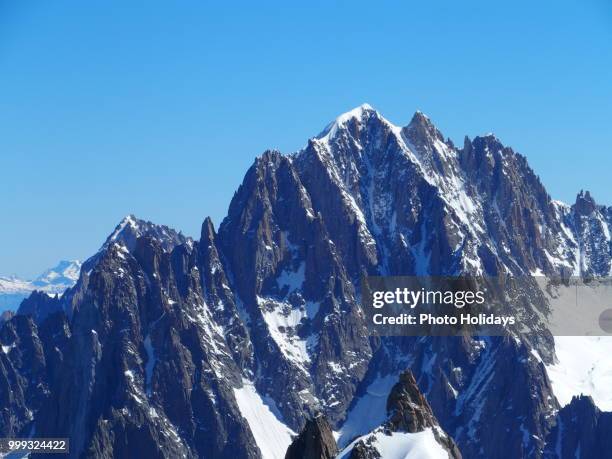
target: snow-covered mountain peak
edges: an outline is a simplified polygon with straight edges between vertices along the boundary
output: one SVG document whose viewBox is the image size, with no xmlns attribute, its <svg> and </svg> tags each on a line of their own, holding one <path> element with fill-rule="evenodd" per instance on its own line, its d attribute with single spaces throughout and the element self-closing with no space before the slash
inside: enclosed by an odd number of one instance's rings
<svg viewBox="0 0 612 459">
<path fill-rule="evenodd" d="M 135 246 L 137 239 L 146 236 L 150 236 L 159 240 L 165 250 L 170 250 L 175 246 L 192 241 L 191 238 L 186 237 L 181 233 L 164 225 L 158 225 L 151 222 L 136 218 L 134 215 L 130 214 L 123 218 L 102 246 L 102 250 L 108 248 L 111 244 L 116 243 L 124 246 L 131 251 Z"/>
<path fill-rule="evenodd" d="M 56 266 L 45 271 L 34 280 L 27 280 L 21 279 L 15 276 L 5 277 L 0 277 L 0 312 L 4 310 L 15 310 L 23 300 L 27 297 L 35 290 L 41 291 L 49 295 L 61 294 L 67 289 L 73 286 L 79 278 L 82 263 L 77 260 L 68 261 L 64 260 L 59 262 Z"/>
<path fill-rule="evenodd" d="M 376 113 L 378 113 L 370 104 L 364 103 L 359 106 L 352 109 L 338 116 L 335 121 L 336 123 L 341 124 L 347 121 L 352 118 L 361 119 L 365 116 Z"/>
<path fill-rule="evenodd" d="M 45 271 L 38 277 L 37 277 L 33 283 L 35 285 L 45 285 L 52 284 L 56 285 L 61 284 L 72 285 L 78 280 L 82 263 L 78 260 L 66 261 L 68 260 L 62 260 L 54 267 Z"/>
<path fill-rule="evenodd" d="M 374 119 L 384 123 L 391 127 L 396 127 L 380 115 L 380 113 L 367 103 L 365 103 L 340 115 L 321 132 L 315 139 L 321 141 L 328 141 L 336 137 L 339 131 L 354 126 L 359 125 L 363 126 L 367 124 L 369 120 Z"/>
<path fill-rule="evenodd" d="M 51 294 L 61 293 L 76 282 L 80 274 L 81 262 L 77 260 L 69 261 L 64 260 L 59 262 L 56 266 L 45 271 L 34 280 L 27 280 L 21 279 L 13 275 L 9 277 L 0 277 L 0 294 L 27 294 L 36 289 Z"/>
<path fill-rule="evenodd" d="M 10 275 L 12 276 L 2 277 L 0 275 L 0 294 L 9 294 L 25 292 L 29 291 L 30 282 L 19 278 L 14 275 Z"/>
<path fill-rule="evenodd" d="M 106 243 L 113 242 L 120 240 L 122 235 L 128 232 L 134 233 L 138 234 L 140 227 L 139 223 L 144 223 L 143 221 L 136 218 L 133 214 L 129 214 L 122 219 L 113 232 L 107 239 Z"/>
</svg>

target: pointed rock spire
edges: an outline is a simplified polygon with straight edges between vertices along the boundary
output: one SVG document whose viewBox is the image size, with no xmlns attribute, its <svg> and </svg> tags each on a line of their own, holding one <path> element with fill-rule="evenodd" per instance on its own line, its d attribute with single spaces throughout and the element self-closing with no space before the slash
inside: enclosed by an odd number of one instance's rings
<svg viewBox="0 0 612 459">
<path fill-rule="evenodd" d="M 419 154 L 435 162 L 442 158 L 433 159 L 431 155 L 438 158 L 440 155 L 439 148 L 440 144 L 446 144 L 449 149 L 455 148 L 450 141 L 445 141 L 444 137 L 442 134 L 427 116 L 421 112 L 417 110 L 408 125 L 402 128 L 402 133 Z M 442 169 L 439 173 L 448 173 Z"/>
<path fill-rule="evenodd" d="M 293 442 L 288 449 L 284 459 L 330 459 L 336 456 L 338 452 L 337 446 L 330 426 L 326 419 L 323 415 L 319 415 L 314 418 L 309 420 L 300 434 Z"/>
<path fill-rule="evenodd" d="M 201 241 L 211 242 L 214 241 L 216 235 L 214 225 L 211 218 L 207 216 L 204 221 L 202 225 L 201 232 Z"/>
<path fill-rule="evenodd" d="M 589 215 L 594 212 L 596 208 L 596 204 L 589 191 L 585 191 L 581 190 L 577 195 L 575 205 L 574 207 L 578 215 Z"/>
<path fill-rule="evenodd" d="M 408 125 L 404 129 L 405 135 L 416 145 L 427 142 L 431 142 L 437 139 L 441 141 L 445 141 L 441 133 L 431 121 L 429 117 L 428 117 L 420 111 L 416 111 Z"/>
<path fill-rule="evenodd" d="M 426 428 L 435 426 L 437 423 L 429 404 L 419 389 L 412 373 L 408 370 L 400 375 L 399 381 L 392 389 L 387 401 L 387 410 L 390 416 L 387 425 L 392 431 L 403 431 L 413 433 L 422 431 Z"/>
<path fill-rule="evenodd" d="M 452 438 L 450 437 L 440 429 L 439 424 L 428 402 L 425 397 L 421 392 L 411 371 L 407 370 L 400 375 L 399 381 L 392 389 L 387 401 L 387 410 L 389 414 L 389 418 L 385 425 L 387 429 L 393 432 L 401 431 L 413 433 L 422 431 L 428 428 L 432 428 L 437 442 L 441 444 L 448 453 L 450 459 L 461 459 L 462 455 Z"/>
</svg>

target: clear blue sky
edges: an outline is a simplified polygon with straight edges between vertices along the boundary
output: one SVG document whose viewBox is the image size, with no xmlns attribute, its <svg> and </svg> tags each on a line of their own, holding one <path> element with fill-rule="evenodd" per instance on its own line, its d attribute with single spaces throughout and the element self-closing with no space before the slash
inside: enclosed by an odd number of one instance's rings
<svg viewBox="0 0 612 459">
<path fill-rule="evenodd" d="M 481 2 L 433 1 L 403 2 L 260 2 L 224 2 L 0 0 L 0 263 L 0 273 L 33 276 L 63 258 L 84 258 L 95 252 L 123 215 L 130 213 L 197 235 L 203 218 L 210 214 L 217 225 L 224 216 L 232 195 L 255 156 L 270 147 L 289 153 L 299 148 L 337 115 L 366 101 L 396 124 L 406 124 L 417 108 L 427 113 L 445 134 L 455 140 L 492 131 L 527 157 L 554 197 L 571 202 L 579 188 L 589 188 L 599 202 L 612 204 L 611 170 L 612 159 L 612 9 L 605 0 Z"/>
</svg>

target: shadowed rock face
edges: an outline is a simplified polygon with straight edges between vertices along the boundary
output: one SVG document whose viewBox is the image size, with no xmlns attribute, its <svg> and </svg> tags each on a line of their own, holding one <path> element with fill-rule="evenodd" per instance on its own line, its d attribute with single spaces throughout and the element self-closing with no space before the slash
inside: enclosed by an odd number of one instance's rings
<svg viewBox="0 0 612 459">
<path fill-rule="evenodd" d="M 577 216 L 587 216 L 592 214 L 597 208 L 596 204 L 594 200 L 591 196 L 589 191 L 581 191 L 577 196 L 576 201 L 574 205 L 575 212 Z"/>
<path fill-rule="evenodd" d="M 439 424 L 432 411 L 426 399 L 420 391 L 413 375 L 409 370 L 400 375 L 400 380 L 392 389 L 387 402 L 387 411 L 389 414 L 389 418 L 385 425 L 386 428 L 394 432 L 408 432 L 413 433 L 422 431 L 427 428 L 432 428 L 435 439 L 448 452 L 449 458 L 460 459 L 462 457 L 457 446 L 451 437 L 450 437 L 439 428 Z"/>
<path fill-rule="evenodd" d="M 521 337 L 473 338 L 373 338 L 368 336 L 360 304 L 361 275 L 558 274 L 608 275 L 611 264 L 610 231 L 612 212 L 584 192 L 572 207 L 552 200 L 525 159 L 491 135 L 466 140 L 458 149 L 420 112 L 406 127 L 396 127 L 367 105 L 339 117 L 300 151 L 288 156 L 270 150 L 257 159 L 247 172 L 217 233 L 208 218 L 196 242 L 169 228 L 126 216 L 96 254 L 84 263 L 77 284 L 58 299 L 33 294 L 16 315 L 0 324 L 0 431 L 7 436 L 70 436 L 72 457 L 131 457 L 136 449 L 143 457 L 259 458 L 273 443 L 278 450 L 290 446 L 290 432 L 315 432 L 309 437 L 322 439 L 321 451 L 333 455 L 328 433 L 351 423 L 354 408 L 375 395 L 389 400 L 367 414 L 389 424 L 363 427 L 348 442 L 375 429 L 408 432 L 431 429 L 452 458 L 457 456 L 451 436 L 467 458 L 541 457 L 550 446 L 549 437 L 561 416 L 542 362 L 553 359 L 550 335 L 527 341 Z M 354 457 L 376 457 L 366 438 L 351 450 Z M 598 439 L 606 423 L 598 420 L 583 434 Z M 400 382 L 381 393 L 369 390 L 388 378 Z M 330 426 L 320 421 L 307 421 L 322 412 Z M 245 403 L 245 388 L 253 388 L 253 393 Z"/>
<path fill-rule="evenodd" d="M 612 450 L 612 439 L 609 434 L 612 430 L 612 413 L 601 412 L 594 404 L 592 399 L 587 396 L 573 397 L 571 402 L 560 410 L 557 424 L 552 430 L 547 440 L 548 446 L 543 456 L 547 458 L 580 458 L 609 457 Z"/>
<path fill-rule="evenodd" d="M 285 459 L 330 459 L 336 456 L 338 449 L 330 426 L 323 416 L 318 416 L 306 422 L 303 430 L 300 434 L 292 443 L 288 449 L 286 454 Z"/>
<path fill-rule="evenodd" d="M 360 440 L 353 448 L 350 453 L 349 459 L 377 459 L 381 458 L 381 454 L 374 448 L 367 445 L 364 441 Z"/>
<path fill-rule="evenodd" d="M 7 311 L 3 311 L 0 315 L 0 323 L 6 322 L 7 321 L 11 319 L 15 314 L 15 313 L 9 310 L 5 310 Z"/>
<path fill-rule="evenodd" d="M 387 402 L 387 412 L 391 414 L 385 426 L 393 431 L 403 431 L 413 433 L 422 431 L 427 427 L 432 427 L 438 424 L 434 417 L 429 404 L 419 389 L 412 373 L 408 371 L 401 374 L 399 381 L 392 389 Z"/>
<path fill-rule="evenodd" d="M 49 390 L 45 392 L 35 423 L 37 435 L 70 437 L 72 454 L 93 457 L 132 457 L 136 450 L 145 457 L 208 457 L 261 457 L 250 429 L 238 410 L 233 389 L 242 386 L 242 376 L 237 361 L 248 371 L 250 352 L 245 342 L 247 335 L 233 303 L 228 300 L 221 309 L 211 310 L 206 304 L 217 304 L 226 296 L 225 278 L 214 247 L 186 244 L 174 247 L 169 253 L 156 238 L 145 236 L 137 239 L 131 252 L 123 245 L 114 242 L 98 254 L 90 269 L 84 272 L 74 289 L 62 298 L 66 310 L 71 311 L 70 334 L 63 347 L 58 369 L 48 376 Z M 45 319 L 39 328 L 48 325 L 49 319 Z M 27 318 L 18 314 L 13 320 Z M 220 334 L 224 324 L 225 336 Z"/>
</svg>

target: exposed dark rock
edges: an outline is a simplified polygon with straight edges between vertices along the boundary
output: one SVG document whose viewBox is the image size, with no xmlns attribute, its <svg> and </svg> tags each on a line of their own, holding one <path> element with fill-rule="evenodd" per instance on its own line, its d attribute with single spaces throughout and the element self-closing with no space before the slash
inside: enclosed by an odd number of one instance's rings
<svg viewBox="0 0 612 459">
<path fill-rule="evenodd" d="M 11 319 L 15 314 L 14 312 L 9 310 L 4 310 L 0 315 L 0 323 L 6 322 L 7 321 Z"/>
<path fill-rule="evenodd" d="M 21 315 L 17 315 L 3 323 L 0 329 L 0 435 L 5 438 L 10 437 L 27 437 L 34 421 L 34 416 L 44 402 L 48 394 L 48 371 L 44 345 L 38 334 L 38 329 L 32 318 Z"/>
<path fill-rule="evenodd" d="M 320 415 L 307 421 L 303 430 L 295 439 L 289 447 L 284 459 L 329 459 L 334 458 L 338 451 L 331 427 L 324 416 Z"/>
<path fill-rule="evenodd" d="M 574 205 L 576 213 L 581 216 L 586 216 L 591 214 L 597 209 L 596 204 L 589 191 L 581 191 L 577 196 L 576 201 Z"/>
<path fill-rule="evenodd" d="M 349 459 L 380 459 L 381 455 L 376 448 L 371 445 L 367 445 L 363 440 L 359 440 L 355 445 L 351 451 L 349 455 Z"/>
<path fill-rule="evenodd" d="M 442 432 L 429 404 L 424 396 L 419 389 L 413 374 L 409 370 L 400 374 L 399 382 L 393 387 L 387 401 L 387 410 L 389 418 L 384 425 L 385 428 L 393 432 L 406 432 L 413 433 L 420 432 L 428 428 L 432 428 L 434 436 L 439 443 L 447 450 L 450 458 L 459 459 L 462 457 L 454 441 L 446 433 Z"/>
<path fill-rule="evenodd" d="M 612 430 L 612 413 L 602 412 L 595 406 L 591 397 L 585 396 L 573 397 L 571 402 L 560 410 L 557 416 L 556 426 L 552 429 L 547 439 L 547 446 L 544 454 L 544 458 L 576 458 L 580 459 L 597 458 L 607 458 L 612 457 L 612 438 L 610 434 Z"/>
<path fill-rule="evenodd" d="M 50 296 L 43 292 L 38 291 L 34 291 L 31 295 L 22 302 L 17 312 L 18 314 L 31 316 L 37 323 L 44 321 L 49 315 L 62 310 L 62 304 L 59 300 L 59 296 Z"/>
<path fill-rule="evenodd" d="M 429 404 L 419 389 L 413 375 L 409 370 L 401 374 L 399 381 L 392 389 L 387 401 L 387 411 L 389 414 L 389 418 L 385 425 L 388 428 L 393 431 L 403 431 L 412 433 L 421 431 L 428 427 L 432 427 L 438 424 L 429 405 Z"/>
</svg>

